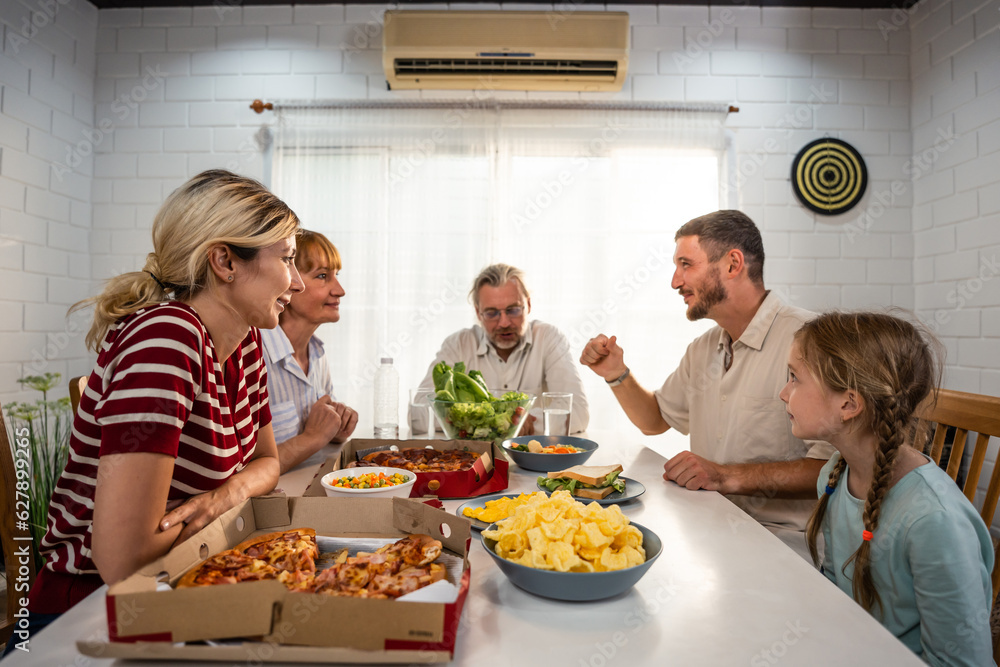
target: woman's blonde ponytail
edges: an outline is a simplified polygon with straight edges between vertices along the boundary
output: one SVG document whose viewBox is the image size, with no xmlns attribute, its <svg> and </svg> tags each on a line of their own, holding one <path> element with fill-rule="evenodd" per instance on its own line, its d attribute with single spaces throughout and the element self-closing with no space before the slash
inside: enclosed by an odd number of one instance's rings
<svg viewBox="0 0 1000 667">
<path fill-rule="evenodd" d="M 110 328 L 120 319 L 141 309 L 170 299 L 185 300 L 210 286 L 212 277 L 208 267 L 208 249 L 219 243 L 229 244 L 245 260 L 252 260 L 259 250 L 295 234 L 298 229 L 298 218 L 288 206 L 257 181 L 222 170 L 209 170 L 196 176 L 171 193 L 158 212 L 153 224 L 152 236 L 154 251 L 148 255 L 143 271 L 125 273 L 109 280 L 100 295 L 79 302 L 71 307 L 70 312 L 94 305 L 94 320 L 86 338 L 87 348 L 97 351 Z"/>
</svg>

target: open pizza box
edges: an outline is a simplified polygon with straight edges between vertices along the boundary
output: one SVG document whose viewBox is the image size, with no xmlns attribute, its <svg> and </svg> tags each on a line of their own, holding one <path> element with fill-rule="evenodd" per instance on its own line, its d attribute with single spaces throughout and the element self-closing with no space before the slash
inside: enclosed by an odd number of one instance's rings
<svg viewBox="0 0 1000 667">
<path fill-rule="evenodd" d="M 422 439 L 400 440 L 374 439 L 352 439 L 344 444 L 338 456 L 331 456 L 318 470 L 303 496 L 326 496 L 321 480 L 326 473 L 346 467 L 356 459 L 358 452 L 379 449 L 388 449 L 393 446 L 399 449 L 430 447 L 437 450 L 466 449 L 477 452 L 481 455 L 470 469 L 450 472 L 418 472 L 416 482 L 411 490 L 410 498 L 419 498 L 431 496 L 442 498 L 469 498 L 502 491 L 508 487 L 509 464 L 503 454 L 492 442 L 471 440 L 434 440 Z"/>
<path fill-rule="evenodd" d="M 222 661 L 234 663 L 281 662 L 370 663 L 376 662 L 419 663 L 450 661 L 470 580 L 468 557 L 470 530 L 468 521 L 414 501 L 398 498 L 292 498 L 277 495 L 251 499 L 223 515 L 186 542 L 132 576 L 110 587 L 106 598 L 110 641 L 79 641 L 79 652 L 92 657 Z M 170 588 L 184 573 L 208 557 L 232 547 L 251 536 L 298 527 L 314 527 L 319 538 L 398 538 L 421 532 L 441 541 L 453 564 L 443 591 L 451 602 L 431 602 L 343 597 L 289 591 L 277 580 L 179 589 Z"/>
</svg>

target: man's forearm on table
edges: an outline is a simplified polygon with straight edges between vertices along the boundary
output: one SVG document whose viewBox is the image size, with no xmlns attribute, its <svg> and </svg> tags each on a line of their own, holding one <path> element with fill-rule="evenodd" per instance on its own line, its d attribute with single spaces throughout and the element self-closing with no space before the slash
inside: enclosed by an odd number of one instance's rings
<svg viewBox="0 0 1000 667">
<path fill-rule="evenodd" d="M 817 499 L 816 487 L 819 471 L 827 461 L 820 459 L 803 458 L 798 460 L 760 463 L 730 464 L 726 466 L 728 481 L 724 486 L 724 492 L 741 495 L 759 495 L 775 498 L 798 499 Z"/>
</svg>

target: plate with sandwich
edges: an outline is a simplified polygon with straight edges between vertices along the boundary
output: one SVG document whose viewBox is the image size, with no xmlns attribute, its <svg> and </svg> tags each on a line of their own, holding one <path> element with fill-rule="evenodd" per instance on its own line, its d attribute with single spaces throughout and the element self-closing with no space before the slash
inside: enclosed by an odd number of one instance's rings
<svg viewBox="0 0 1000 667">
<path fill-rule="evenodd" d="M 621 476 L 623 467 L 619 464 L 605 466 L 579 465 L 559 471 L 548 472 L 546 476 L 539 476 L 537 484 L 539 489 L 548 493 L 563 489 L 568 490 L 574 497 L 584 501 L 595 501 L 602 505 L 606 505 L 628 501 L 638 497 L 646 491 L 643 484 L 635 480 Z"/>
</svg>

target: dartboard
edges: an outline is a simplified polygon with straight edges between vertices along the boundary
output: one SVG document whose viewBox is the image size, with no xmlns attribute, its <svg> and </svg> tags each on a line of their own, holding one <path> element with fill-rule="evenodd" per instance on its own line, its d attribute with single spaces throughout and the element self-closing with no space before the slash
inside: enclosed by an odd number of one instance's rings
<svg viewBox="0 0 1000 667">
<path fill-rule="evenodd" d="M 867 187 L 867 170 L 861 155 L 849 144 L 838 139 L 824 138 L 809 143 L 800 151 L 793 161 L 791 174 L 794 192 L 804 205 L 815 212 L 826 215 L 834 215 L 846 212 L 859 202 Z"/>
</svg>

